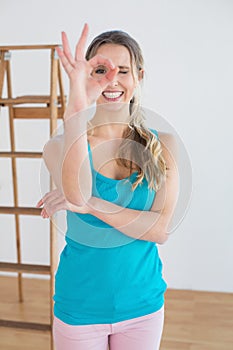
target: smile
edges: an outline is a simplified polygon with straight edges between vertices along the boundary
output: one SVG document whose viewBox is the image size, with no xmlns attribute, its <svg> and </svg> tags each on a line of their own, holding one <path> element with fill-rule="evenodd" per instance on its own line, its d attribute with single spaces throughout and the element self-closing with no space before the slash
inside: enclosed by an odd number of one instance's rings
<svg viewBox="0 0 233 350">
<path fill-rule="evenodd" d="M 108 92 L 106 91 L 101 94 L 106 98 L 104 99 L 107 99 L 109 101 L 115 101 L 119 100 L 121 96 L 122 96 L 124 92 L 119 92 L 121 91 L 115 92 Z"/>
</svg>

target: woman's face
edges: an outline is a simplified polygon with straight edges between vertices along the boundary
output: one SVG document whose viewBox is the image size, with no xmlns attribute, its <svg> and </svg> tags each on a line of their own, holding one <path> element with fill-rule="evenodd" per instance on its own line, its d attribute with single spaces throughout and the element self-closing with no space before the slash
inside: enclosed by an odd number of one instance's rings
<svg viewBox="0 0 233 350">
<path fill-rule="evenodd" d="M 133 68 L 131 64 L 131 59 L 130 54 L 128 50 L 125 46 L 121 45 L 111 44 L 104 44 L 99 47 L 96 54 L 102 55 L 110 59 L 113 63 L 119 70 L 114 79 L 104 90 L 100 96 L 97 101 L 97 105 L 102 105 L 115 110 L 122 107 L 122 103 L 128 105 L 134 94 L 135 88 L 138 83 L 138 79 L 135 80 L 133 74 Z M 92 76 L 97 79 L 102 75 L 106 73 L 106 68 L 103 66 L 99 66 L 93 70 Z"/>
</svg>

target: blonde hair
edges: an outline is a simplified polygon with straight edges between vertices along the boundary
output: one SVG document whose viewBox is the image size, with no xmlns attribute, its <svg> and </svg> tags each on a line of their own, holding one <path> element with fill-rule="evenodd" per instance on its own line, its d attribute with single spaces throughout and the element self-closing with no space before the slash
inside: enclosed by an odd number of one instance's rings
<svg viewBox="0 0 233 350">
<path fill-rule="evenodd" d="M 145 114 L 140 104 L 140 87 L 139 84 L 131 101 L 129 110 L 130 114 L 130 120 L 127 128 L 122 135 L 123 139 L 119 147 L 116 157 L 117 165 L 122 165 L 129 169 L 132 174 L 132 163 L 135 162 L 138 173 L 136 181 L 132 185 L 133 192 L 141 182 L 142 184 L 144 177 L 148 182 L 149 188 L 153 189 L 156 191 L 161 187 L 166 175 L 166 166 L 165 161 L 162 155 L 162 149 L 160 141 L 155 135 L 145 124 Z M 133 71 L 134 79 L 143 72 L 144 61 L 140 46 L 138 44 L 130 35 L 125 32 L 118 30 L 111 30 L 103 33 L 94 38 L 87 50 L 86 55 L 86 59 L 88 60 L 96 54 L 99 47 L 105 44 L 113 44 L 125 46 L 129 50 Z"/>
</svg>

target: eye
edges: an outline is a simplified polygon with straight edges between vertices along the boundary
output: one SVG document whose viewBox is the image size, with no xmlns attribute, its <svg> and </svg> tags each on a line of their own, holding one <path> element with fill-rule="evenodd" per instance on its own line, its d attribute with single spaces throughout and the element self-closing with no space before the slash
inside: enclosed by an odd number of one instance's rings
<svg viewBox="0 0 233 350">
<path fill-rule="evenodd" d="M 108 71 L 107 70 L 103 65 L 103 67 L 99 66 L 101 67 L 97 67 L 94 71 L 94 73 L 99 74 L 104 74 Z"/>
<path fill-rule="evenodd" d="M 126 74 L 130 71 L 120 71 L 118 72 L 122 74 Z"/>
</svg>

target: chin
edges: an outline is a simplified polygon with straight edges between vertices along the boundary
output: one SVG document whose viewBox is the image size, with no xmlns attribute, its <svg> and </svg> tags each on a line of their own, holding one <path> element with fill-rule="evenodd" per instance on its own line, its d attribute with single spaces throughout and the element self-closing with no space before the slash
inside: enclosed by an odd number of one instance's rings
<svg viewBox="0 0 233 350">
<path fill-rule="evenodd" d="M 125 102 L 105 102 L 103 103 L 98 103 L 97 107 L 103 110 L 112 111 L 120 111 L 126 108 L 126 107 L 129 108 L 129 103 Z"/>
</svg>

